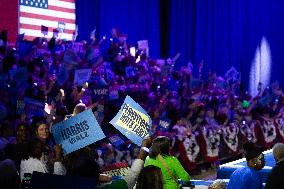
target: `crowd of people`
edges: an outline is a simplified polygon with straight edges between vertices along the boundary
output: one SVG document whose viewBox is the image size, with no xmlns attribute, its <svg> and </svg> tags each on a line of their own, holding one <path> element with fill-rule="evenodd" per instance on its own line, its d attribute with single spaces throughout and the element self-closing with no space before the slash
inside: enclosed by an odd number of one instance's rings
<svg viewBox="0 0 284 189">
<path fill-rule="evenodd" d="M 132 175 L 123 181 L 122 185 L 127 184 L 129 188 L 134 186 L 133 180 L 145 180 L 150 179 L 147 183 L 152 184 L 148 173 L 155 174 L 155 178 L 163 178 L 163 184 L 169 188 L 177 187 L 176 177 L 185 181 L 189 181 L 189 174 L 198 173 L 201 168 L 216 167 L 220 162 L 241 157 L 244 143 L 249 141 L 261 146 L 263 150 L 271 148 L 276 142 L 284 142 L 284 95 L 277 82 L 265 87 L 260 84 L 257 96 L 252 96 L 243 89 L 241 80 L 235 78 L 218 76 L 214 71 L 208 73 L 208 77 L 203 76 L 203 62 L 194 66 L 190 63 L 178 69 L 174 59 L 150 59 L 148 45 L 136 47 L 133 54 L 124 35 L 120 35 L 117 30 L 113 29 L 111 35 L 97 39 L 93 33 L 90 41 L 75 42 L 52 38 L 48 40 L 44 38 L 37 38 L 31 42 L 23 40 L 21 34 L 15 45 L 9 45 L 5 32 L 1 32 L 0 63 L 0 121 L 0 160 L 11 159 L 16 165 L 12 168 L 19 172 L 22 181 L 25 177 L 25 173 L 31 173 L 35 171 L 65 175 L 90 176 L 99 177 L 99 171 L 94 172 L 89 170 L 100 170 L 98 166 L 103 167 L 118 162 L 126 162 L 131 167 Z M 102 129 L 108 138 L 63 157 L 60 145 L 55 144 L 51 131 L 53 125 L 79 113 L 87 109 L 92 109 Z M 126 95 L 130 96 L 148 112 L 152 119 L 151 134 L 152 138 L 159 137 L 155 140 L 159 145 L 155 152 L 155 141 L 150 151 L 149 158 L 145 160 L 145 152 L 135 145 L 119 132 L 109 123 L 118 111 Z M 81 69 L 91 69 L 90 78 L 82 83 L 73 82 L 77 71 Z M 136 170 L 141 170 L 144 161 L 149 167 L 142 170 L 139 178 Z M 97 164 L 86 164 L 85 157 L 95 160 Z M 168 147 L 160 151 L 162 143 L 167 143 Z M 136 188 L 146 188 L 141 181 Z M 168 170 L 167 166 L 176 171 L 172 173 Z M 86 166 L 83 172 L 80 166 Z M 149 143 L 144 147 L 151 147 Z M 136 163 L 143 159 L 143 163 Z M 122 188 L 120 184 L 116 188 Z M 194 74 L 197 69 L 198 74 Z"/>
</svg>

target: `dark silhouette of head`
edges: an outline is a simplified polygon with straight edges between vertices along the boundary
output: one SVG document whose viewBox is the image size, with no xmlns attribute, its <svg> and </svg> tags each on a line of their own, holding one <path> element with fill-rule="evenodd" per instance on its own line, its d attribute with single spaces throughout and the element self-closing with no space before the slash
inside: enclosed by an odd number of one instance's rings
<svg viewBox="0 0 284 189">
<path fill-rule="evenodd" d="M 152 147 L 151 147 L 149 155 L 152 158 L 156 158 L 159 154 L 163 156 L 165 156 L 169 155 L 170 145 L 170 141 L 168 137 L 162 136 L 160 136 L 153 140 L 153 142 Z"/>
<path fill-rule="evenodd" d="M 262 153 L 261 149 L 259 147 L 255 146 L 255 144 L 251 142 L 248 142 L 244 144 L 243 147 L 245 151 L 245 157 L 247 161 L 248 166 L 254 169 L 259 170 L 263 168 L 265 164 L 264 155 Z"/>
<path fill-rule="evenodd" d="M 155 166 L 148 166 L 143 168 L 138 178 L 137 185 L 136 184 L 136 189 L 149 189 L 147 188 L 156 189 L 162 189 L 163 187 L 163 178 L 162 174 L 161 169 Z"/>
</svg>

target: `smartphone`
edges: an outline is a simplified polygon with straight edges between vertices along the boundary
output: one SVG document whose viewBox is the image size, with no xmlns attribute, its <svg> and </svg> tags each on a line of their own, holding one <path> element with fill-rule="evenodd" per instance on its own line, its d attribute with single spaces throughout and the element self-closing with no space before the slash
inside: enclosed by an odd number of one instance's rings
<svg viewBox="0 0 284 189">
<path fill-rule="evenodd" d="M 32 174 L 30 173 L 24 173 L 24 175 L 22 183 L 22 189 L 31 189 L 31 182 Z"/>
</svg>

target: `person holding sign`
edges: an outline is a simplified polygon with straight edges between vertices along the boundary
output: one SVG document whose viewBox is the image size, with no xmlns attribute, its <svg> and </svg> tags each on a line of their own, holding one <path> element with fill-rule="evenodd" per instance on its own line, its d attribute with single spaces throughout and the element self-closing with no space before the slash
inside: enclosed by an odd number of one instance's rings
<svg viewBox="0 0 284 189">
<path fill-rule="evenodd" d="M 151 146 L 152 142 L 151 138 L 145 138 L 142 143 L 140 150 L 137 157 L 134 161 L 131 167 L 128 171 L 124 177 L 117 179 L 104 175 L 100 174 L 100 168 L 98 164 L 90 154 L 86 150 L 86 148 L 75 152 L 79 155 L 74 156 L 74 153 L 68 155 L 67 158 L 71 164 L 71 166 L 67 166 L 67 176 L 72 176 L 89 177 L 99 181 L 99 184 L 93 188 L 108 189 L 132 189 L 135 185 L 139 175 L 142 169 L 149 150 L 148 148 Z M 72 159 L 69 159 L 68 156 L 73 157 Z"/>
<path fill-rule="evenodd" d="M 182 182 L 187 182 L 191 179 L 189 175 L 185 170 L 177 158 L 173 156 L 170 156 L 169 152 L 170 150 L 170 142 L 169 138 L 162 136 L 161 136 L 154 139 L 153 144 L 150 150 L 149 155 L 146 159 L 144 166 L 148 166 L 152 165 L 160 168 L 162 172 L 163 175 L 164 189 L 176 189 L 180 188 L 179 185 L 180 181 L 178 180 L 182 180 Z"/>
<path fill-rule="evenodd" d="M 30 141 L 28 148 L 28 157 L 25 158 L 21 160 L 20 169 L 20 173 L 21 181 L 24 177 L 24 174 L 27 173 L 31 173 L 31 174 L 35 171 L 44 173 L 48 173 L 50 172 L 47 164 L 43 159 L 45 148 L 44 144 L 39 139 L 35 139 L 35 140 Z M 54 151 L 55 149 L 55 155 L 53 167 L 53 173 L 59 175 L 65 175 L 66 173 L 65 167 L 63 165 L 61 161 L 61 147 L 58 145 L 56 145 Z"/>
</svg>

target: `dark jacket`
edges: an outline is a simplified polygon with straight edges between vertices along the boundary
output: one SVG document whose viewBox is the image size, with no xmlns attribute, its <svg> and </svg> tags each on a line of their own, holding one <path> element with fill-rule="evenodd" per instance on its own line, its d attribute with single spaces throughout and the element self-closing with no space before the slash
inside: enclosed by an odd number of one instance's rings
<svg viewBox="0 0 284 189">
<path fill-rule="evenodd" d="M 265 189 L 284 189 L 284 160 L 282 160 L 275 165 L 270 173 L 267 178 Z"/>
</svg>

